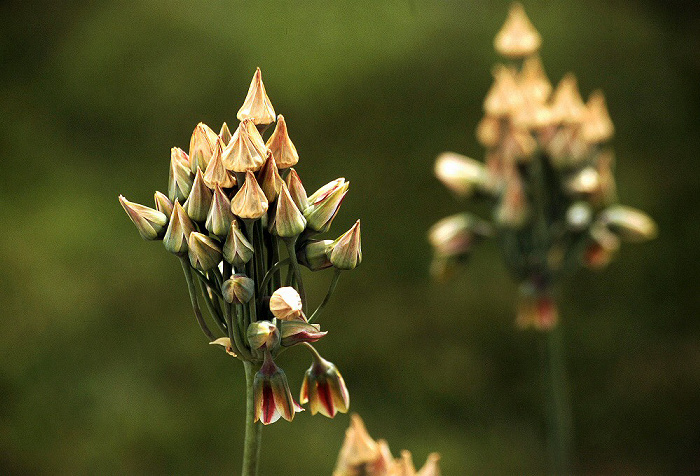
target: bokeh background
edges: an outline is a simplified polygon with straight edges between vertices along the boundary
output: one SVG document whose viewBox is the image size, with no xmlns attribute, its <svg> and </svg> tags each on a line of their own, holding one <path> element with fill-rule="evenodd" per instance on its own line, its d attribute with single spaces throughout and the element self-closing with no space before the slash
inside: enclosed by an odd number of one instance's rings
<svg viewBox="0 0 700 476">
<path fill-rule="evenodd" d="M 363 416 L 372 435 L 388 439 L 394 454 L 409 448 L 420 465 L 431 450 L 441 452 L 444 474 L 545 474 L 547 458 L 537 333 L 517 331 L 513 323 L 515 288 L 491 243 L 478 248 L 467 270 L 446 286 L 430 283 L 427 272 L 430 255 L 424 232 L 436 219 L 464 208 L 431 175 L 434 156 L 447 149 L 482 158 L 473 134 L 496 57 L 491 40 L 507 15 L 508 1 L 168 2 L 107 0 L 96 2 L 3 1 L 0 5 L 0 159 L 0 472 L 7 474 L 213 474 L 239 471 L 244 406 L 242 366 L 207 344 L 192 316 L 179 264 L 157 243 L 143 242 L 117 202 L 117 194 L 149 205 L 154 189 L 166 190 L 170 146 L 187 147 L 193 127 L 201 120 L 217 129 L 224 120 L 233 125 L 256 65 L 262 68 L 267 91 L 278 113 L 284 114 L 302 160 L 297 168 L 309 191 L 341 175 L 352 183 L 331 235 L 337 235 L 362 218 L 364 263 L 343 279 L 321 322 L 330 334 L 317 348 L 341 368 L 352 394 L 352 409 Z M 660 238 L 648 244 L 624 246 L 615 263 L 600 273 L 581 272 L 563 288 L 562 305 L 575 430 L 574 467 L 579 474 L 700 472 L 700 325 L 698 303 L 700 64 L 700 9 L 697 2 L 606 1 L 562 2 L 527 0 L 525 9 L 543 37 L 542 59 L 553 83 L 569 70 L 576 72 L 584 95 L 603 87 L 616 128 L 617 176 L 621 201 L 649 212 L 659 222 Z M 347 414 L 331 420 L 305 413 L 264 429 L 262 474 L 330 475 L 348 420 Z M 288 352 L 281 362 L 296 389 L 310 358 L 303 352 Z M 311 296 L 320 301 L 330 275 L 308 276 Z"/>
</svg>

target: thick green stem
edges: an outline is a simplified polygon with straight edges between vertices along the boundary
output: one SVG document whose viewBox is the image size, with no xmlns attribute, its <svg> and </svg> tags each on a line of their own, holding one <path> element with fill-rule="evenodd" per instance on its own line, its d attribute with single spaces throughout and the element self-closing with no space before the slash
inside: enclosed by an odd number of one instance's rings
<svg viewBox="0 0 700 476">
<path fill-rule="evenodd" d="M 314 312 L 308 319 L 309 322 L 313 321 L 314 319 L 318 317 L 329 301 L 336 287 L 341 273 L 341 269 L 336 269 L 332 279 L 325 297 L 321 303 Z"/>
<path fill-rule="evenodd" d="M 216 339 L 214 335 L 207 326 L 202 315 L 197 299 L 197 294 L 190 266 L 187 257 L 181 255 L 180 259 L 184 274 L 186 279 L 192 306 L 196 319 L 200 327 L 209 340 L 212 341 Z"/>
<path fill-rule="evenodd" d="M 571 413 L 566 374 L 565 358 L 561 325 L 558 325 L 543 336 L 542 348 L 544 375 L 544 382 L 547 398 L 548 436 L 548 444 L 550 456 L 551 474 L 558 475 L 569 475 L 569 458 L 571 443 Z"/>
<path fill-rule="evenodd" d="M 262 423 L 255 421 L 255 412 L 254 377 L 254 370 L 252 362 L 244 361 L 244 365 L 246 378 L 246 416 L 242 476 L 256 476 L 258 472 L 262 431 Z"/>
<path fill-rule="evenodd" d="M 303 312 L 306 313 L 307 309 L 306 300 L 306 296 L 302 279 L 300 266 L 297 260 L 295 249 L 296 237 L 291 239 L 285 239 L 284 241 L 286 245 L 289 256 L 291 266 L 292 266 L 298 289 L 298 291 L 302 301 Z"/>
</svg>

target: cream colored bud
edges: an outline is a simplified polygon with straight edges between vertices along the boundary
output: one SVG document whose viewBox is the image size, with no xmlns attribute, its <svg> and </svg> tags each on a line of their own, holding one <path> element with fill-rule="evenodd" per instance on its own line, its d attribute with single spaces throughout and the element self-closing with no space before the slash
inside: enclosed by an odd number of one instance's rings
<svg viewBox="0 0 700 476">
<path fill-rule="evenodd" d="M 351 270 L 361 263 L 362 259 L 360 227 L 360 220 L 357 220 L 352 228 L 336 239 L 327 252 L 330 260 L 335 268 L 343 270 Z"/>
<path fill-rule="evenodd" d="M 258 181 L 269 203 L 273 203 L 276 199 L 284 182 L 280 175 L 279 176 L 278 168 L 271 152 L 269 150 L 265 163 L 258 173 Z"/>
<path fill-rule="evenodd" d="M 633 242 L 639 242 L 649 240 L 655 238 L 657 234 L 657 226 L 653 219 L 643 212 L 637 209 L 631 207 L 620 205 L 614 205 L 604 210 L 600 215 L 599 220 L 624 241 Z"/>
<path fill-rule="evenodd" d="M 299 156 L 294 145 L 289 137 L 286 122 L 281 114 L 278 117 L 276 128 L 273 133 L 269 138 L 266 144 L 267 148 L 273 153 L 276 163 L 279 169 L 284 169 L 294 166 L 299 160 Z"/>
<path fill-rule="evenodd" d="M 167 251 L 179 255 L 184 254 L 188 249 L 188 240 L 190 235 L 195 229 L 194 225 L 184 209 L 176 199 L 174 204 L 167 230 L 163 240 L 164 245 Z"/>
<path fill-rule="evenodd" d="M 179 148 L 173 147 L 171 150 L 171 158 L 169 171 L 168 188 L 168 195 L 171 201 L 178 200 L 183 202 L 189 197 L 193 182 L 193 176 L 190 169 L 189 163 L 189 159 L 186 153 Z"/>
<path fill-rule="evenodd" d="M 233 188 L 236 184 L 236 178 L 224 167 L 222 159 L 223 149 L 224 145 L 221 139 L 217 139 L 213 154 L 209 162 L 203 175 L 204 182 L 210 189 L 214 189 L 215 185 L 219 185 L 223 188 Z"/>
<path fill-rule="evenodd" d="M 257 68 L 250 85 L 248 93 L 243 104 L 237 114 L 237 118 L 241 121 L 247 119 L 251 119 L 257 125 L 269 125 L 275 121 L 275 111 L 268 97 L 262 80 L 260 68 Z"/>
<path fill-rule="evenodd" d="M 429 454 L 427 459 L 423 467 L 418 471 L 417 476 L 441 476 L 441 471 L 439 465 L 440 455 L 436 452 Z"/>
<path fill-rule="evenodd" d="M 600 186 L 600 178 L 598 173 L 595 168 L 588 166 L 579 171 L 572 177 L 566 181 L 565 186 L 568 192 L 576 194 L 591 194 L 598 190 Z"/>
<path fill-rule="evenodd" d="M 270 310 L 275 317 L 281 320 L 306 320 L 302 311 L 302 302 L 299 294 L 294 287 L 281 287 L 272 294 L 269 305 L 270 306 Z"/>
<path fill-rule="evenodd" d="M 241 268 L 252 259 L 254 252 L 253 246 L 247 239 L 239 228 L 237 223 L 234 219 L 231 224 L 230 230 L 223 248 L 223 255 L 225 260 L 236 268 Z"/>
<path fill-rule="evenodd" d="M 497 52 L 502 55 L 511 58 L 518 58 L 527 56 L 536 52 L 539 48 L 541 44 L 541 37 L 528 18 L 521 4 L 516 2 L 511 5 L 506 21 L 496 36 L 494 42 L 494 46 Z"/>
<path fill-rule="evenodd" d="M 232 222 L 235 218 L 231 210 L 231 203 L 219 184 L 216 184 L 210 209 L 207 216 L 205 226 L 208 231 L 217 236 L 221 237 L 225 237 L 229 231 Z"/>
<path fill-rule="evenodd" d="M 591 94 L 586 105 L 586 112 L 581 129 L 582 136 L 584 140 L 590 143 L 601 143 L 610 140 L 614 134 L 614 126 L 607 109 L 605 98 L 601 90 L 597 90 Z"/>
<path fill-rule="evenodd" d="M 477 125 L 476 134 L 477 139 L 481 145 L 487 148 L 492 148 L 498 145 L 500 137 L 500 125 L 501 121 L 495 117 L 486 115 L 482 118 Z"/>
<path fill-rule="evenodd" d="M 203 178 L 202 169 L 198 168 L 196 173 L 191 192 L 183 207 L 191 219 L 198 222 L 204 222 L 211 206 L 212 196 L 212 192 L 206 185 Z"/>
<path fill-rule="evenodd" d="M 219 138 L 222 142 L 225 148 L 226 145 L 227 146 L 230 141 L 232 137 L 230 130 L 226 122 L 224 122 L 219 133 Z"/>
<path fill-rule="evenodd" d="M 200 122 L 195 129 L 191 137 L 189 154 L 190 168 L 195 175 L 198 168 L 205 170 L 214 152 L 214 148 L 219 136 L 206 124 Z"/>
<path fill-rule="evenodd" d="M 172 214 L 173 204 L 167 196 L 159 191 L 155 191 L 154 198 L 155 205 L 157 210 L 164 214 L 168 217 Z"/>
<path fill-rule="evenodd" d="M 267 150 L 260 134 L 251 119 L 247 119 L 240 123 L 229 143 L 223 151 L 222 160 L 226 169 L 235 172 L 243 173 L 249 171 L 256 171 L 260 169 L 264 163 L 267 155 Z"/>
<path fill-rule="evenodd" d="M 471 158 L 452 152 L 446 152 L 439 155 L 434 166 L 434 172 L 437 178 L 449 189 L 457 195 L 461 197 L 467 197 L 473 194 L 475 190 L 484 189 L 489 181 L 487 172 L 483 164 Z"/>
<path fill-rule="evenodd" d="M 291 167 L 286 179 L 286 182 L 290 195 L 299 210 L 303 212 L 308 206 L 308 198 L 304 187 L 296 171 Z"/>
<path fill-rule="evenodd" d="M 233 198 L 231 202 L 231 208 L 234 214 L 239 217 L 245 219 L 258 219 L 264 215 L 268 209 L 268 201 L 263 191 L 258 184 L 254 174 L 248 170 L 244 183 Z"/>
<path fill-rule="evenodd" d="M 541 60 L 539 56 L 534 55 L 525 59 L 521 72 L 518 77 L 518 86 L 523 97 L 527 100 L 531 100 L 540 103 L 544 103 L 549 97 L 552 91 L 552 85 L 546 74 Z"/>
<path fill-rule="evenodd" d="M 586 113 L 586 107 L 582 99 L 579 91 L 576 77 L 571 73 L 567 73 L 561 80 L 557 86 L 552 96 L 551 109 L 552 117 L 555 122 L 566 124 L 580 124 L 583 120 Z"/>
<path fill-rule="evenodd" d="M 188 241 L 188 253 L 191 265 L 196 269 L 205 272 L 216 267 L 222 258 L 221 250 L 216 242 L 204 234 L 197 232 L 191 232 Z"/>
<path fill-rule="evenodd" d="M 144 240 L 155 240 L 163 237 L 166 231 L 166 226 L 168 222 L 168 216 L 159 211 L 140 204 L 128 201 L 121 195 L 119 195 L 119 201 L 129 217 L 136 227 L 139 233 Z"/>
<path fill-rule="evenodd" d="M 290 238 L 295 237 L 302 233 L 306 226 L 306 220 L 301 212 L 297 207 L 290 195 L 286 184 L 282 181 L 282 187 L 277 206 L 275 220 L 275 233 L 282 238 Z"/>
<path fill-rule="evenodd" d="M 516 74 L 514 70 L 503 65 L 496 65 L 492 72 L 494 81 L 485 98 L 483 107 L 487 115 L 498 118 L 504 117 L 512 113 L 518 109 L 522 103 L 523 99 L 517 83 Z"/>
</svg>

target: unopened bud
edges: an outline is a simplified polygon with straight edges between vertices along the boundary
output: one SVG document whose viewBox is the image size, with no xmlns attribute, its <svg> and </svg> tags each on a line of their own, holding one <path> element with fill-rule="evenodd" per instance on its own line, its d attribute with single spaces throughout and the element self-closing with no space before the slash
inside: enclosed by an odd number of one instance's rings
<svg viewBox="0 0 700 476">
<path fill-rule="evenodd" d="M 294 145 L 289 137 L 286 122 L 281 114 L 277 117 L 277 124 L 273 133 L 269 138 L 266 144 L 267 148 L 273 153 L 276 163 L 279 169 L 285 169 L 293 166 L 299 161 L 299 156 Z"/>
<path fill-rule="evenodd" d="M 284 182 L 280 175 L 274 158 L 271 152 L 268 151 L 267 159 L 258 174 L 258 181 L 269 203 L 273 203 L 276 199 Z"/>
<path fill-rule="evenodd" d="M 439 454 L 434 452 L 434 453 L 429 454 L 427 459 L 424 465 L 418 472 L 416 476 L 441 476 L 441 471 L 439 466 L 440 456 Z"/>
<path fill-rule="evenodd" d="M 246 333 L 251 349 L 259 349 L 264 347 L 270 350 L 274 347 L 278 346 L 280 342 L 280 333 L 276 326 L 271 321 L 257 321 L 250 324 Z"/>
<path fill-rule="evenodd" d="M 360 220 L 357 220 L 350 230 L 349 230 L 335 240 L 328 250 L 329 258 L 335 268 L 343 270 L 351 270 L 361 263 L 362 259 L 360 227 Z"/>
<path fill-rule="evenodd" d="M 303 342 L 312 343 L 317 341 L 328 333 L 325 331 L 320 331 L 320 325 L 301 321 L 286 321 L 281 324 L 281 345 L 284 347 L 289 347 Z"/>
<path fill-rule="evenodd" d="M 167 230 L 163 240 L 164 245 L 167 251 L 179 255 L 186 253 L 188 249 L 188 240 L 190 235 L 194 230 L 194 225 L 182 206 L 176 200 L 174 204 Z"/>
<path fill-rule="evenodd" d="M 327 184 L 310 196 L 308 200 L 309 205 L 304 211 L 304 215 L 307 221 L 307 226 L 311 229 L 318 232 L 324 232 L 328 230 L 339 209 L 343 199 L 346 194 L 349 187 L 349 182 L 345 182 L 344 178 L 340 178 Z"/>
<path fill-rule="evenodd" d="M 178 200 L 183 203 L 189 195 L 192 187 L 193 177 L 189 165 L 189 158 L 185 152 L 175 147 L 171 149 L 171 158 L 169 171 L 168 190 L 168 195 L 171 201 Z"/>
<path fill-rule="evenodd" d="M 304 187 L 295 169 L 291 168 L 286 179 L 286 183 L 291 197 L 299 210 L 303 212 L 308 206 L 308 198 Z"/>
<path fill-rule="evenodd" d="M 579 171 L 565 183 L 566 190 L 574 194 L 591 194 L 598 190 L 600 186 L 600 180 L 599 175 L 595 168 L 588 166 L 590 167 L 585 167 Z"/>
<path fill-rule="evenodd" d="M 494 148 L 499 142 L 500 137 L 501 121 L 497 118 L 492 116 L 486 115 L 480 121 L 477 126 L 476 133 L 476 137 L 480 144 L 486 148 Z"/>
<path fill-rule="evenodd" d="M 196 174 L 198 168 L 204 172 L 214 152 L 214 149 L 218 136 L 210 127 L 203 123 L 199 123 L 195 129 L 191 137 L 189 154 L 190 168 L 193 174 Z"/>
<path fill-rule="evenodd" d="M 268 209 L 268 201 L 261 187 L 259 186 L 254 174 L 248 170 L 243 184 L 231 201 L 231 208 L 234 214 L 239 217 L 245 219 L 257 219 L 264 215 Z"/>
<path fill-rule="evenodd" d="M 253 258 L 254 250 L 252 245 L 247 239 L 239 228 L 236 220 L 232 221 L 229 233 L 223 247 L 223 255 L 225 260 L 236 268 L 240 268 Z"/>
<path fill-rule="evenodd" d="M 541 44 L 541 37 L 528 18 L 521 4 L 519 3 L 513 3 L 510 8 L 506 21 L 496 36 L 494 42 L 494 46 L 497 52 L 502 55 L 511 58 L 518 58 L 530 55 L 536 52 L 539 48 Z"/>
<path fill-rule="evenodd" d="M 207 216 L 205 226 L 209 232 L 220 237 L 225 237 L 229 231 L 234 216 L 231 210 L 231 203 L 219 184 L 216 184 L 210 209 Z"/>
<path fill-rule="evenodd" d="M 173 205 L 169 198 L 164 194 L 157 190 L 154 195 L 154 199 L 155 205 L 157 210 L 169 217 L 172 213 Z"/>
<path fill-rule="evenodd" d="M 223 152 L 222 158 L 225 168 L 234 172 L 243 173 L 249 171 L 256 171 L 261 168 L 265 160 L 267 153 L 265 145 L 260 134 L 251 119 L 247 119 L 240 123 L 240 124 L 229 143 Z"/>
<path fill-rule="evenodd" d="M 465 156 L 451 152 L 446 152 L 438 156 L 434 168 L 434 172 L 437 178 L 446 186 L 457 195 L 461 197 L 468 197 L 477 189 L 485 189 L 488 181 L 488 174 L 483 164 Z"/>
<path fill-rule="evenodd" d="M 121 195 L 119 195 L 119 201 L 131 220 L 137 228 L 142 238 L 146 240 L 156 240 L 164 236 L 168 219 L 167 215 L 159 211 L 140 204 L 134 203 L 127 200 Z"/>
<path fill-rule="evenodd" d="M 219 135 L 219 139 L 223 142 L 224 147 L 227 146 L 230 141 L 232 136 L 229 128 L 226 122 L 225 121 L 222 125 Z"/>
<path fill-rule="evenodd" d="M 206 220 L 208 212 L 211 206 L 212 198 L 212 192 L 206 185 L 203 178 L 202 169 L 198 168 L 196 173 L 191 192 L 187 200 L 183 205 L 183 207 L 192 220 L 198 222 L 203 222 Z"/>
<path fill-rule="evenodd" d="M 600 222 L 607 226 L 607 228 L 618 236 L 624 241 L 631 242 L 640 242 L 652 239 L 657 236 L 657 226 L 653 219 L 643 212 L 631 207 L 620 205 L 614 205 L 602 211 L 599 218 Z"/>
<path fill-rule="evenodd" d="M 215 241 L 203 234 L 198 232 L 192 232 L 189 237 L 188 242 L 188 253 L 191 265 L 196 269 L 205 272 L 216 267 L 222 259 L 222 255 L 221 250 Z"/>
<path fill-rule="evenodd" d="M 561 80 L 553 93 L 552 100 L 551 110 L 554 121 L 565 124 L 579 124 L 583 121 L 586 111 L 586 107 L 582 99 L 579 91 L 576 77 L 571 73 L 567 73 Z"/>
<path fill-rule="evenodd" d="M 241 121 L 247 119 L 251 119 L 257 125 L 269 125 L 275 121 L 275 111 L 266 93 L 262 80 L 260 68 L 257 68 L 250 85 L 247 95 L 243 104 L 237 114 L 237 118 Z"/>
<path fill-rule="evenodd" d="M 583 231 L 590 225 L 593 212 L 591 207 L 587 202 L 579 201 L 572 204 L 566 211 L 566 221 L 568 228 L 574 231 Z"/>
<path fill-rule="evenodd" d="M 234 274 L 222 284 L 222 297 L 229 303 L 244 304 L 250 301 L 254 295 L 255 291 L 255 282 L 244 274 Z"/>
<path fill-rule="evenodd" d="M 332 264 L 328 256 L 328 252 L 331 246 L 334 242 L 331 240 L 308 240 L 297 252 L 297 258 L 299 263 L 313 271 L 316 271 L 328 268 L 332 266 Z"/>
<path fill-rule="evenodd" d="M 613 137 L 614 131 L 614 126 L 608 112 L 604 96 L 601 90 L 597 90 L 591 94 L 586 105 L 586 112 L 581 129 L 583 139 L 590 143 L 600 143 L 608 141 Z"/>
<path fill-rule="evenodd" d="M 544 70 L 541 59 L 538 55 L 534 55 L 525 59 L 522 69 L 518 78 L 519 88 L 523 97 L 527 100 L 533 101 L 537 103 L 544 103 L 549 97 L 552 91 L 552 85 L 547 76 Z"/>
<path fill-rule="evenodd" d="M 231 356 L 235 357 L 237 356 L 233 350 L 233 349 L 230 338 L 226 337 L 222 337 L 208 343 L 211 345 L 218 345 L 223 347 L 227 354 L 231 355 Z"/>
<path fill-rule="evenodd" d="M 277 235 L 283 238 L 291 238 L 297 236 L 303 232 L 306 226 L 306 220 L 295 204 L 291 197 L 286 184 L 282 181 L 282 187 L 277 206 L 275 220 L 275 231 Z"/>
<path fill-rule="evenodd" d="M 471 250 L 473 244 L 485 237 L 492 236 L 493 232 L 490 225 L 486 222 L 473 215 L 465 213 L 449 216 L 440 220 L 431 227 L 428 233 L 428 239 L 435 251 L 436 256 L 441 257 L 456 257 L 468 254 Z"/>
<path fill-rule="evenodd" d="M 217 139 L 216 144 L 214 148 L 214 152 L 203 176 L 204 182 L 210 189 L 214 189 L 215 185 L 219 185 L 223 188 L 231 188 L 236 184 L 236 180 L 224 166 L 222 161 L 223 143 L 220 139 Z"/>
<path fill-rule="evenodd" d="M 294 287 L 281 287 L 272 294 L 269 305 L 270 306 L 270 310 L 275 317 L 281 320 L 299 320 L 306 321 L 302 311 L 302 302 L 299 294 Z"/>
<path fill-rule="evenodd" d="M 503 65 L 496 65 L 492 71 L 494 81 L 485 98 L 483 106 L 487 115 L 497 118 L 502 118 L 510 114 L 519 108 L 522 103 L 522 96 L 518 88 L 516 74 L 514 70 Z"/>
</svg>

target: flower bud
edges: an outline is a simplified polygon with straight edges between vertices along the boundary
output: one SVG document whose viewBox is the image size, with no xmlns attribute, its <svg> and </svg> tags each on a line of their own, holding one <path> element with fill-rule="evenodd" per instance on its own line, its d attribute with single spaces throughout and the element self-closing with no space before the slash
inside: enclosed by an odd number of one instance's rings
<svg viewBox="0 0 700 476">
<path fill-rule="evenodd" d="M 265 160 L 267 153 L 265 145 L 259 133 L 252 120 L 248 119 L 240 123 L 237 129 L 222 154 L 222 160 L 225 168 L 234 172 L 243 173 L 250 171 L 256 171 L 261 168 Z"/>
<path fill-rule="evenodd" d="M 299 210 L 303 212 L 308 206 L 308 198 L 304 187 L 296 171 L 291 167 L 286 179 L 286 183 L 291 197 Z"/>
<path fill-rule="evenodd" d="M 230 141 L 232 137 L 229 127 L 228 127 L 226 122 L 225 121 L 222 125 L 218 138 L 221 140 L 224 147 L 227 146 Z"/>
<path fill-rule="evenodd" d="M 216 267 L 222 259 L 222 254 L 220 249 L 216 242 L 204 234 L 195 231 L 190 234 L 188 241 L 188 253 L 191 265 L 196 269 L 205 272 Z"/>
<path fill-rule="evenodd" d="M 558 313 L 557 306 L 552 297 L 545 291 L 539 291 L 530 282 L 526 282 L 520 285 L 519 293 L 520 293 L 517 310 L 517 323 L 520 328 L 525 328 L 532 327 L 537 330 L 546 331 L 550 330 L 558 323 Z"/>
<path fill-rule="evenodd" d="M 237 223 L 234 219 L 231 224 L 229 233 L 223 247 L 223 255 L 225 260 L 236 268 L 241 268 L 253 257 L 254 249 L 252 245 L 247 239 L 239 228 Z"/>
<path fill-rule="evenodd" d="M 192 187 L 193 177 L 189 165 L 189 158 L 185 152 L 175 147 L 171 149 L 171 159 L 169 171 L 168 190 L 168 195 L 171 201 L 178 200 L 183 203 L 189 195 Z"/>
<path fill-rule="evenodd" d="M 544 103 L 549 97 L 552 91 L 552 85 L 547 76 L 544 70 L 541 59 L 538 55 L 533 55 L 524 60 L 523 66 L 518 78 L 519 88 L 523 97 L 527 100 L 533 101 L 537 103 Z"/>
<path fill-rule="evenodd" d="M 311 367 L 306 371 L 302 385 L 300 396 L 300 403 L 303 404 L 309 402 L 312 415 L 320 413 L 332 419 L 337 412 L 346 413 L 349 406 L 349 395 L 343 378 L 337 369 L 334 364 L 324 359 L 314 351 L 313 361 Z"/>
<path fill-rule="evenodd" d="M 155 205 L 157 210 L 164 214 L 168 217 L 172 214 L 173 205 L 169 198 L 164 194 L 159 191 L 155 191 L 154 198 Z"/>
<path fill-rule="evenodd" d="M 219 139 L 217 139 L 213 154 L 203 175 L 203 179 L 206 186 L 213 190 L 217 184 L 224 188 L 231 188 L 236 184 L 236 180 L 224 166 L 222 161 L 223 147 L 223 142 Z"/>
<path fill-rule="evenodd" d="M 326 335 L 326 331 L 320 331 L 320 325 L 307 323 L 302 321 L 284 321 L 281 325 L 281 343 L 283 347 L 289 347 L 304 342 L 310 343 L 318 341 L 322 337 Z"/>
<path fill-rule="evenodd" d="M 231 203 L 219 184 L 216 184 L 211 205 L 206 220 L 205 227 L 211 233 L 220 237 L 225 237 L 229 231 L 231 226 L 232 220 L 234 220 L 234 216 L 231 210 Z"/>
<path fill-rule="evenodd" d="M 183 206 L 188 215 L 193 221 L 202 222 L 206 220 L 208 212 L 211 206 L 212 198 L 212 191 L 205 185 L 202 173 L 202 169 L 198 168 L 196 173 L 194 182 L 189 196 Z"/>
<path fill-rule="evenodd" d="M 291 238 L 297 236 L 303 232 L 306 226 L 306 220 L 293 201 L 286 184 L 282 181 L 282 187 L 277 206 L 275 218 L 275 233 L 282 238 Z"/>
<path fill-rule="evenodd" d="M 499 143 L 500 137 L 501 121 L 497 118 L 492 116 L 486 115 L 480 121 L 477 126 L 476 132 L 476 136 L 479 143 L 486 148 L 493 148 Z"/>
<path fill-rule="evenodd" d="M 344 440 L 333 475 L 334 476 L 348 476 L 364 472 L 369 475 L 381 475 L 388 474 L 389 467 L 393 462 L 393 458 L 390 453 L 386 444 L 383 444 L 384 448 L 380 448 L 380 444 L 372 439 L 368 433 L 362 419 L 356 414 L 352 414 L 350 426 L 346 431 Z M 374 461 L 383 460 L 384 465 L 380 466 L 376 465 Z"/>
<path fill-rule="evenodd" d="M 214 148 L 219 136 L 206 124 L 200 122 L 195 129 L 191 137 L 189 153 L 189 158 L 190 168 L 193 174 L 196 174 L 198 168 L 204 171 L 206 168 L 214 152 Z"/>
<path fill-rule="evenodd" d="M 254 322 L 249 325 L 247 331 L 247 336 L 251 349 L 260 349 L 264 347 L 270 350 L 279 345 L 280 341 L 280 333 L 276 326 L 270 321 L 263 320 Z"/>
<path fill-rule="evenodd" d="M 579 201 L 574 203 L 567 209 L 566 216 L 566 222 L 569 229 L 573 231 L 583 231 L 590 225 L 593 212 L 591 207 L 587 202 Z"/>
<path fill-rule="evenodd" d="M 511 5 L 507 19 L 501 29 L 496 36 L 494 42 L 494 46 L 497 52 L 502 55 L 511 58 L 521 58 L 535 53 L 539 48 L 541 44 L 541 37 L 528 18 L 521 4 L 516 2 Z"/>
<path fill-rule="evenodd" d="M 232 347 L 230 338 L 226 337 L 222 337 L 208 343 L 211 345 L 218 345 L 223 347 L 227 354 L 231 355 L 231 356 L 235 357 L 237 356 L 233 350 L 233 347 Z"/>
<path fill-rule="evenodd" d="M 332 264 L 328 256 L 329 247 L 333 244 L 333 240 L 308 240 L 301 248 L 297 250 L 297 258 L 299 263 L 312 271 L 316 271 L 328 268 L 332 266 Z"/>
<path fill-rule="evenodd" d="M 254 392 L 254 399 L 255 421 L 261 421 L 266 425 L 276 422 L 281 417 L 288 421 L 292 421 L 295 412 L 304 410 L 293 399 L 286 377 L 282 369 L 277 366 L 272 359 L 269 352 L 266 352 L 264 362 L 260 370 L 256 373 L 253 384 Z"/>
<path fill-rule="evenodd" d="M 429 454 L 427 459 L 423 467 L 418 471 L 417 476 L 441 476 L 441 471 L 439 465 L 440 455 L 436 452 Z"/>
<path fill-rule="evenodd" d="M 586 107 L 581 97 L 578 87 L 576 77 L 571 73 L 567 73 L 561 80 L 553 93 L 552 100 L 551 110 L 554 121 L 565 124 L 580 124 L 586 113 Z"/>
<path fill-rule="evenodd" d="M 416 472 L 415 467 L 413 461 L 411 452 L 407 450 L 401 450 L 401 457 L 396 459 L 392 468 L 392 475 L 403 476 L 415 476 Z"/>
<path fill-rule="evenodd" d="M 272 295 L 269 302 L 270 310 L 275 317 L 281 320 L 295 320 L 306 321 L 302 311 L 302 302 L 299 294 L 295 288 L 287 286 L 277 289 Z"/>
<path fill-rule="evenodd" d="M 334 241 L 327 252 L 330 260 L 335 268 L 343 270 L 351 270 L 361 263 L 362 259 L 360 229 L 360 222 L 359 218 L 350 229 Z"/>
<path fill-rule="evenodd" d="M 137 228 L 141 237 L 145 240 L 156 240 L 164 236 L 168 219 L 167 215 L 159 211 L 127 200 L 121 195 L 119 195 L 119 201 L 131 220 Z"/>
<path fill-rule="evenodd" d="M 222 295 L 225 301 L 229 303 L 244 304 L 250 301 L 254 295 L 255 291 L 255 282 L 244 274 L 234 274 L 222 284 Z"/>
<path fill-rule="evenodd" d="M 580 194 L 584 195 L 593 193 L 599 189 L 600 184 L 599 175 L 596 169 L 590 166 L 588 166 L 580 170 L 565 182 L 565 187 L 568 192 L 575 194 Z"/>
<path fill-rule="evenodd" d="M 251 119 L 255 125 L 269 125 L 275 121 L 275 111 L 266 93 L 264 85 L 262 81 L 260 68 L 257 68 L 250 85 L 248 93 L 243 104 L 237 113 L 237 117 L 240 121 Z"/>
<path fill-rule="evenodd" d="M 502 138 L 501 154 L 509 161 L 513 161 L 528 162 L 531 158 L 537 148 L 537 142 L 527 130 L 512 127 L 507 129 Z"/>
<path fill-rule="evenodd" d="M 462 213 L 443 218 L 432 226 L 428 233 L 428 239 L 435 251 L 435 255 L 439 257 L 458 257 L 469 253 L 474 243 L 484 237 L 488 237 L 492 236 L 493 232 L 490 225 L 486 222 L 468 213 Z"/>
<path fill-rule="evenodd" d="M 462 155 L 451 152 L 446 152 L 439 155 L 434 166 L 434 172 L 437 178 L 449 189 L 457 195 L 461 197 L 468 197 L 477 189 L 484 189 L 488 181 L 487 171 L 483 165 L 475 160 Z"/>
<path fill-rule="evenodd" d="M 276 199 L 284 182 L 279 174 L 277 166 L 273 157 L 272 153 L 268 150 L 267 158 L 263 166 L 258 173 L 258 181 L 269 203 L 273 203 Z"/>
<path fill-rule="evenodd" d="M 487 115 L 497 118 L 503 118 L 519 108 L 522 102 L 522 96 L 518 88 L 516 74 L 514 70 L 503 65 L 496 65 L 492 71 L 494 81 L 484 100 L 483 108 Z"/>
<path fill-rule="evenodd" d="M 349 185 L 342 177 L 326 184 L 308 198 L 309 205 L 304 211 L 304 216 L 307 221 L 307 227 L 318 232 L 324 232 L 328 230 L 347 192 Z"/>
<path fill-rule="evenodd" d="M 280 114 L 277 119 L 277 124 L 273 133 L 269 138 L 266 144 L 267 148 L 273 153 L 278 168 L 283 169 L 291 167 L 298 163 L 299 156 L 295 147 L 288 135 L 288 131 L 284 117 Z"/>
<path fill-rule="evenodd" d="M 195 230 L 194 225 L 182 206 L 176 200 L 174 204 L 167 230 L 163 239 L 164 245 L 167 251 L 179 255 L 184 254 L 188 249 L 188 241 L 190 234 Z"/>
<path fill-rule="evenodd" d="M 586 105 L 586 111 L 581 129 L 583 139 L 589 143 L 600 143 L 608 141 L 613 137 L 614 131 L 614 126 L 608 112 L 604 96 L 601 90 L 597 90 L 591 94 Z"/>
<path fill-rule="evenodd" d="M 253 173 L 248 170 L 244 183 L 233 198 L 231 202 L 231 209 L 235 215 L 243 219 L 257 219 L 264 215 L 268 209 L 268 201 L 263 191 L 260 187 Z"/>
<path fill-rule="evenodd" d="M 602 211 L 599 218 L 600 222 L 604 224 L 610 230 L 624 241 L 631 242 L 640 242 L 652 239 L 657 236 L 657 227 L 653 219 L 643 212 L 631 207 L 620 205 L 614 205 Z"/>
</svg>

